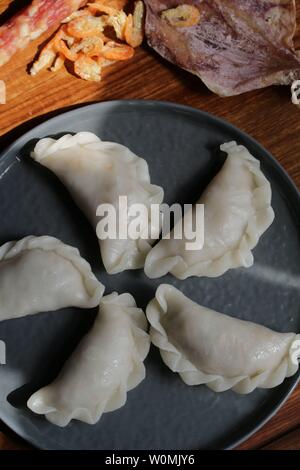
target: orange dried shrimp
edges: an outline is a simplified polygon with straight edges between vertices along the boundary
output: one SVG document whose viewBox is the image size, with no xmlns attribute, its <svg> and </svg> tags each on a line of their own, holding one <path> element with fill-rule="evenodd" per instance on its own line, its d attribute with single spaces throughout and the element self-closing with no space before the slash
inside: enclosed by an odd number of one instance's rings
<svg viewBox="0 0 300 470">
<path fill-rule="evenodd" d="M 134 49 L 142 43 L 144 35 L 144 5 L 141 0 L 135 1 L 132 14 L 125 14 L 124 9 L 129 0 L 94 0 L 94 2 L 89 2 L 86 7 L 71 14 L 63 23 L 54 36 L 41 51 L 37 60 L 33 64 L 29 74 L 34 75 L 47 68 L 54 72 L 62 68 L 66 60 L 73 63 L 74 73 L 82 79 L 95 82 L 100 81 L 102 68 L 116 61 L 123 61 L 132 58 L 134 54 Z M 113 32 L 114 37 L 109 37 L 109 33 Z"/>
</svg>

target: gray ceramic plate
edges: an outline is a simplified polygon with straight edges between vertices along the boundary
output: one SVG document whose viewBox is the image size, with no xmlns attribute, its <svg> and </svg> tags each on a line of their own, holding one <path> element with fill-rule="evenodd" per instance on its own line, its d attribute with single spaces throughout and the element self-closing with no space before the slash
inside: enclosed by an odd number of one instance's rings
<svg viewBox="0 0 300 470">
<path fill-rule="evenodd" d="M 173 104 L 147 101 L 116 101 L 83 107 L 56 117 L 30 131 L 11 146 L 0 158 L 0 243 L 32 234 L 36 235 L 49 234 L 79 248 L 103 283 L 107 286 L 106 293 L 113 291 L 133 293 L 140 307 L 145 307 L 162 281 L 172 283 L 197 302 L 239 318 L 255 321 L 282 332 L 300 331 L 300 294 L 299 290 L 300 270 L 300 202 L 299 193 L 287 175 L 271 155 L 251 138 L 226 122 L 194 109 Z M 194 202 L 208 182 L 221 166 L 224 158 L 218 150 L 220 143 L 234 139 L 243 144 L 262 162 L 262 168 L 272 185 L 275 221 L 262 238 L 254 251 L 255 263 L 252 268 L 231 270 L 217 279 L 195 278 L 179 281 L 170 276 L 154 281 L 147 279 L 141 270 L 112 276 L 105 274 L 99 259 L 97 242 L 93 231 L 64 188 L 52 174 L 29 159 L 28 154 L 35 140 L 40 137 L 84 130 L 94 132 L 103 139 L 125 144 L 149 163 L 152 182 L 164 186 L 167 202 Z M 277 410 L 296 384 L 298 375 L 286 380 L 281 386 L 271 390 L 258 390 L 245 397 L 230 391 L 217 395 L 204 386 L 188 387 L 162 363 L 157 350 L 153 346 L 146 362 L 147 376 L 143 383 L 128 394 L 127 405 L 117 411 L 105 414 L 95 427 L 74 421 L 65 429 L 58 428 L 26 409 L 26 401 L 30 394 L 53 379 L 79 340 L 92 323 L 96 311 L 68 309 L 0 323 L 0 338 L 7 343 L 7 364 L 0 367 L 0 418 L 20 435 L 38 447 L 46 449 L 188 449 L 232 447 L 258 428 Z"/>
</svg>

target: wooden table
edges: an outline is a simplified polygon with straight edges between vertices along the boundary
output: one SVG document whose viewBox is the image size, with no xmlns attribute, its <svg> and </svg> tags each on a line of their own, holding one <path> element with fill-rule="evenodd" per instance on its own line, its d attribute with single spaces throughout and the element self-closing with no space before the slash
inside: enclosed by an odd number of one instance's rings
<svg viewBox="0 0 300 470">
<path fill-rule="evenodd" d="M 165 100 L 193 106 L 226 119 L 254 137 L 274 155 L 300 188 L 300 109 L 291 104 L 289 87 L 272 87 L 225 99 L 212 94 L 197 78 L 182 71 L 167 63 L 146 47 L 140 48 L 131 61 L 114 65 L 106 70 L 101 84 L 89 83 L 80 80 L 63 70 L 56 74 L 46 71 L 35 77 L 31 77 L 26 73 L 26 69 L 33 59 L 38 45 L 46 39 L 46 34 L 12 59 L 9 64 L 0 69 L 0 78 L 6 82 L 8 103 L 0 107 L 0 143 L 2 149 L 33 126 L 73 106 L 86 103 L 117 99 L 144 99 Z M 242 449 L 264 448 L 269 449 L 300 449 L 300 387 L 299 385 L 287 402 L 276 415 L 259 431 L 238 448 Z M 0 422 L 0 449 L 20 449 L 30 448 Z M 0 0 L 0 14 L 10 5 L 12 12 L 14 4 L 29 3 L 21 1 Z M 300 26 L 296 38 L 296 46 L 300 48 Z M 300 21 L 300 0 L 297 0 L 299 16 Z"/>
</svg>

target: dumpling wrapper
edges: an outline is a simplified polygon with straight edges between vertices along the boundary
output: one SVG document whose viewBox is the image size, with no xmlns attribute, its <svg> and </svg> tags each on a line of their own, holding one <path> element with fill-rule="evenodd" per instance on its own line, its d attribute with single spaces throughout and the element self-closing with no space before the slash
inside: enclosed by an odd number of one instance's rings
<svg viewBox="0 0 300 470">
<path fill-rule="evenodd" d="M 240 267 L 250 267 L 253 263 L 253 256 L 251 251 L 257 244 L 260 237 L 271 224 L 274 218 L 274 214 L 271 204 L 271 187 L 261 170 L 259 161 L 253 157 L 245 147 L 234 142 L 222 144 L 220 148 L 229 155 L 222 168 L 208 186 L 199 200 L 197 204 L 204 204 L 204 247 L 200 250 L 186 250 L 185 245 L 189 241 L 184 238 L 178 240 L 173 237 L 174 231 L 171 232 L 170 239 L 162 239 L 148 254 L 145 263 L 145 273 L 150 278 L 160 277 L 170 272 L 179 279 L 183 279 L 193 276 L 217 277 L 225 273 L 228 269 Z"/>
<path fill-rule="evenodd" d="M 147 320 L 142 310 L 136 307 L 136 303 L 130 294 L 122 294 L 112 293 L 101 300 L 99 313 L 91 330 L 81 341 L 71 356 L 65 364 L 56 380 L 52 383 L 33 394 L 28 402 L 28 407 L 37 414 L 44 414 L 48 421 L 62 427 L 66 426 L 73 418 L 89 424 L 95 424 L 100 418 L 103 413 L 113 411 L 123 406 L 127 398 L 127 392 L 137 386 L 145 377 L 145 368 L 143 363 L 149 351 L 150 341 L 147 332 Z"/>
<path fill-rule="evenodd" d="M 151 341 L 160 349 L 161 357 L 165 363 L 173 372 L 177 372 L 187 385 L 196 385 L 205 384 L 214 391 L 219 392 L 231 389 L 238 393 L 245 394 L 252 392 L 255 388 L 272 388 L 282 383 L 285 378 L 294 375 L 297 371 L 299 366 L 296 358 L 300 356 L 300 335 L 293 333 L 279 333 L 260 325 L 250 322 L 237 319 L 196 304 L 177 289 L 171 285 L 163 284 L 157 289 L 155 298 L 147 305 L 146 315 L 151 325 L 150 332 Z"/>
<path fill-rule="evenodd" d="M 104 203 L 112 204 L 117 210 L 119 196 L 128 196 L 128 210 L 132 204 L 140 203 L 150 208 L 152 204 L 161 204 L 164 194 L 161 187 L 150 184 L 148 165 L 144 159 L 138 157 L 125 146 L 115 143 L 102 141 L 94 134 L 87 132 L 81 132 L 74 135 L 67 134 L 57 140 L 49 138 L 40 139 L 31 155 L 34 160 L 53 171 L 69 190 L 74 200 L 85 214 L 95 229 L 100 219 L 96 215 L 97 208 Z M 135 240 L 131 239 L 99 240 L 102 259 L 104 266 L 109 274 L 119 273 L 127 269 L 135 269 L 143 267 L 146 255 L 151 247 L 150 240 L 141 238 Z M 159 227 L 153 227 L 153 233 L 159 234 Z"/>
<path fill-rule="evenodd" d="M 93 308 L 98 305 L 104 292 L 104 287 L 94 275 L 88 262 L 81 257 L 78 249 L 65 244 L 58 239 L 48 236 L 37 237 L 29 236 L 17 241 L 12 241 L 5 244 L 0 248 L 0 321 L 48 311 L 52 311 L 67 307 Z"/>
</svg>

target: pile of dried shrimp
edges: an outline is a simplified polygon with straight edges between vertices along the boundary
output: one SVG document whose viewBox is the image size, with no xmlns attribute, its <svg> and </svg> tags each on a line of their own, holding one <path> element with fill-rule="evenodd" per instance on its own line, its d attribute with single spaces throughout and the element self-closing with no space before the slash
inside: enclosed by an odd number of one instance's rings
<svg viewBox="0 0 300 470">
<path fill-rule="evenodd" d="M 29 74 L 34 75 L 47 68 L 54 72 L 59 71 L 66 61 L 73 62 L 74 73 L 82 79 L 90 81 L 100 81 L 102 68 L 116 61 L 128 60 L 133 57 L 135 48 L 142 44 L 144 33 L 144 5 L 141 0 L 135 1 L 132 13 L 126 14 L 124 10 L 129 0 L 95 0 L 94 2 L 88 3 L 86 7 L 75 12 L 65 19 L 63 23 L 53 37 L 42 50 L 37 60 L 33 64 Z"/>
</svg>

